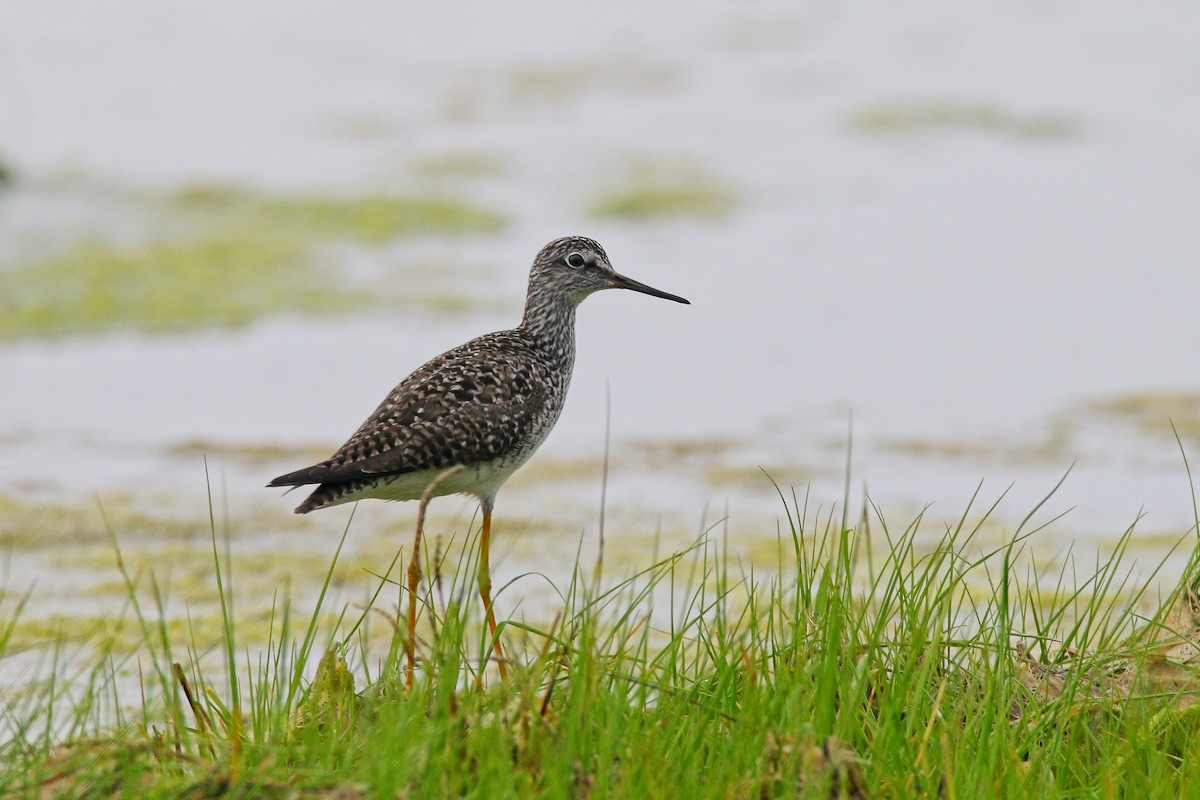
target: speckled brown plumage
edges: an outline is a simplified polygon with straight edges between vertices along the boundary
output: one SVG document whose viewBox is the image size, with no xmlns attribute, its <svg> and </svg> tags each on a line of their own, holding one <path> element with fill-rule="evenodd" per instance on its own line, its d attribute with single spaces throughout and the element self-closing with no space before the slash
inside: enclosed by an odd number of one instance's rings
<svg viewBox="0 0 1200 800">
<path fill-rule="evenodd" d="M 570 375 L 570 364 L 556 363 L 519 329 L 485 335 L 440 355 L 406 378 L 333 456 L 320 464 L 276 478 L 272 485 L 322 484 L 297 510 L 300 514 L 327 505 L 370 483 L 401 474 L 428 471 L 440 471 L 456 465 L 520 459 L 527 444 L 535 440 L 538 429 L 552 426 L 561 410 Z"/>
<path fill-rule="evenodd" d="M 451 466 L 464 465 L 463 472 L 439 486 L 438 494 L 465 493 L 477 495 L 488 510 L 500 485 L 541 445 L 562 411 L 575 357 L 574 318 L 576 306 L 590 293 L 604 288 L 627 288 L 681 302 L 688 302 L 615 274 L 600 244 L 582 237 L 568 237 L 547 244 L 533 262 L 524 317 L 518 328 L 483 335 L 432 359 L 403 380 L 337 452 L 321 463 L 275 478 L 269 486 L 318 485 L 295 512 L 302 513 L 362 498 L 416 499 L 435 476 Z"/>
</svg>

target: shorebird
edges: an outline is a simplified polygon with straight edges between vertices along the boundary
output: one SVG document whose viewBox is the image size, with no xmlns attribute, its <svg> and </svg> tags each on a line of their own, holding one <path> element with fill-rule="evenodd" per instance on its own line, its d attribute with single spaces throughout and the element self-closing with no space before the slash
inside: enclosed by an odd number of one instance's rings
<svg viewBox="0 0 1200 800">
<path fill-rule="evenodd" d="M 543 444 L 563 409 L 575 359 L 575 314 L 577 306 L 590 294 L 603 289 L 627 289 L 684 304 L 689 301 L 622 276 L 614 270 L 603 248 L 591 238 L 572 236 L 554 240 L 541 249 L 532 263 L 523 318 L 517 328 L 485 334 L 434 358 L 405 378 L 341 447 L 326 461 L 274 478 L 269 487 L 316 485 L 316 489 L 294 510 L 300 514 L 361 499 L 410 500 L 453 494 L 473 495 L 479 502 L 482 514 L 478 586 L 502 680 L 507 675 L 492 604 L 489 558 L 492 512 L 500 486 Z M 410 566 L 409 665 L 410 683 L 415 622 L 415 592 L 420 573 L 416 558 L 421 526 L 419 514 L 417 543 Z"/>
</svg>

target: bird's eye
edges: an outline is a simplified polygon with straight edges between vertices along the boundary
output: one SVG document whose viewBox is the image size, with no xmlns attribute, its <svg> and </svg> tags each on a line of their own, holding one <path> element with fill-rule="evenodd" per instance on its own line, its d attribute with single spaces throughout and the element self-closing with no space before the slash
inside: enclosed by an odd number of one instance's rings
<svg viewBox="0 0 1200 800">
<path fill-rule="evenodd" d="M 570 253 L 566 259 L 566 263 L 573 268 L 582 268 L 586 262 L 582 255 L 578 253 Z"/>
</svg>

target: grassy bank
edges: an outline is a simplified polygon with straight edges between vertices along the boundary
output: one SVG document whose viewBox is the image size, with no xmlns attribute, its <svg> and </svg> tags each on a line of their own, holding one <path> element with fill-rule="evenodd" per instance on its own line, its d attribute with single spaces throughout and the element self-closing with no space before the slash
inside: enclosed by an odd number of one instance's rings
<svg viewBox="0 0 1200 800">
<path fill-rule="evenodd" d="M 1110 558 L 1083 575 L 1069 564 L 1049 573 L 1028 556 L 1034 513 L 996 548 L 983 543 L 992 508 L 972 507 L 931 543 L 920 517 L 897 529 L 873 508 L 856 525 L 787 496 L 776 565 L 763 572 L 727 560 L 719 527 L 682 553 L 647 554 L 643 572 L 618 578 L 581 563 L 548 618 L 501 625 L 513 673 L 502 683 L 484 656 L 491 651 L 476 598 L 470 557 L 452 564 L 438 547 L 427 548 L 414 686 L 405 690 L 403 626 L 395 625 L 403 562 L 393 566 L 369 605 L 294 611 L 280 597 L 268 648 L 250 651 L 238 645 L 235 576 L 214 525 L 213 553 L 226 626 L 216 642 L 169 633 L 153 576 L 121 574 L 129 587 L 127 621 L 144 639 L 136 653 L 110 653 L 79 669 L 63 644 L 40 657 L 46 679 L 4 698 L 1 797 L 636 797 L 640 798 L 1185 796 L 1199 781 L 1200 716 L 1191 705 L 1198 611 L 1192 591 L 1200 563 L 1194 556 L 1180 589 L 1161 603 L 1130 582 L 1120 563 L 1132 526 Z M 4 619 L 19 617 L 20 598 L 8 598 Z"/>
</svg>

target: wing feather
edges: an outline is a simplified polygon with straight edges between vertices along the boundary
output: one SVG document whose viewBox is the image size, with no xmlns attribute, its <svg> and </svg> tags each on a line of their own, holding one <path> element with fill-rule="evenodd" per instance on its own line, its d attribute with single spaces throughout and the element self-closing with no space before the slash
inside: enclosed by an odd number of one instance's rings
<svg viewBox="0 0 1200 800">
<path fill-rule="evenodd" d="M 552 379 L 550 365 L 540 360 L 513 330 L 482 336 L 433 359 L 401 382 L 336 453 L 322 463 L 277 477 L 270 486 L 334 483 L 491 461 L 518 450 L 550 413 L 547 381 Z"/>
</svg>

